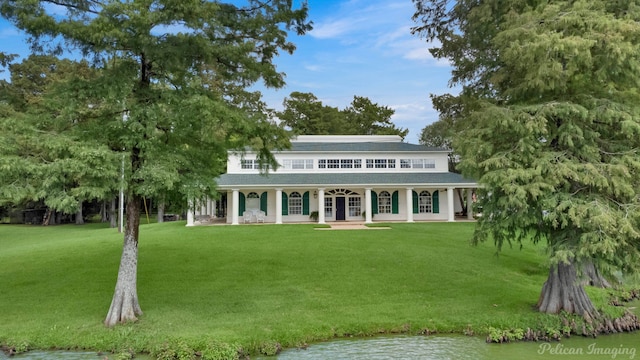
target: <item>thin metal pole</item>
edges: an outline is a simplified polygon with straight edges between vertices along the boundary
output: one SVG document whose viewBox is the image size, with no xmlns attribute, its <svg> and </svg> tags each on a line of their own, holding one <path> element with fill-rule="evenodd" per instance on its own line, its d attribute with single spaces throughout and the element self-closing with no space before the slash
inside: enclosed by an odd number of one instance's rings
<svg viewBox="0 0 640 360">
<path fill-rule="evenodd" d="M 121 179 L 121 183 L 119 201 L 119 230 L 117 230 L 121 233 L 123 232 L 124 214 L 124 166 L 125 156 L 123 153 L 122 158 Z"/>
</svg>

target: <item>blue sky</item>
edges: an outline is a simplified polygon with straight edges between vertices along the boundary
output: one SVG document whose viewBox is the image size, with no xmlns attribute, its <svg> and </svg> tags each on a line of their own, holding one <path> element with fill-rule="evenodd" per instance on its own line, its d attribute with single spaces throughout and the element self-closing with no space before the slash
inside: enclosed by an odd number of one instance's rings
<svg viewBox="0 0 640 360">
<path fill-rule="evenodd" d="M 430 46 L 424 39 L 411 35 L 410 28 L 415 24 L 410 20 L 415 8 L 411 0 L 308 0 L 310 20 L 314 22 L 314 29 L 303 36 L 292 35 L 289 39 L 298 46 L 293 56 L 285 53 L 275 60 L 279 71 L 286 73 L 286 87 L 278 90 L 262 89 L 264 99 L 270 107 L 281 110 L 284 98 L 294 91 L 313 93 L 326 105 L 343 109 L 351 103 L 354 95 L 366 97 L 375 103 L 396 110 L 392 120 L 398 127 L 410 129 L 409 134 L 405 140 L 412 143 L 417 143 L 421 129 L 438 119 L 438 115 L 431 105 L 429 93 L 441 94 L 456 91 L 449 88 L 450 68 L 446 62 L 433 59 L 427 50 Z M 0 20 L 0 50 L 10 53 L 28 54 L 28 47 L 20 33 L 4 20 Z M 7 77 L 5 72 L 0 77 Z"/>
</svg>

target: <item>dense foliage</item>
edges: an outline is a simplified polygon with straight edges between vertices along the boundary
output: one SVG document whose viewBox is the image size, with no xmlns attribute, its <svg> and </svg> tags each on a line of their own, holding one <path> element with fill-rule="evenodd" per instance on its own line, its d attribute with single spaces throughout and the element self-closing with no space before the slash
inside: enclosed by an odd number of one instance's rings
<svg viewBox="0 0 640 360">
<path fill-rule="evenodd" d="M 214 178 L 224 171 L 227 150 L 254 147 L 266 169 L 274 160 L 270 150 L 288 145 L 288 134 L 269 120 L 259 94 L 244 90 L 261 79 L 267 87 L 282 87 L 285 81 L 272 62 L 281 51 L 292 52 L 296 47 L 286 39 L 288 29 L 303 35 L 308 29 L 306 4 L 296 10 L 289 0 L 258 1 L 249 0 L 242 6 L 221 2 L 191 2 L 164 0 L 125 2 L 113 0 L 14 1 L 4 0 L 0 2 L 0 14 L 30 36 L 33 51 L 58 56 L 65 54 L 86 59 L 91 67 L 91 77 L 75 72 L 55 87 L 48 110 L 37 114 L 9 115 L 18 130 L 24 130 L 32 138 L 41 131 L 40 122 L 52 122 L 53 126 L 45 128 L 53 139 L 69 141 L 65 149 L 94 149 L 101 154 L 77 152 L 70 155 L 78 164 L 97 172 L 102 164 L 113 170 L 114 158 L 122 159 L 127 209 L 124 251 L 113 303 L 106 324 L 135 319 L 141 312 L 137 303 L 136 280 L 139 215 L 143 198 L 179 194 L 185 202 L 214 192 Z M 105 192 L 117 185 L 119 178 L 111 176 L 111 182 L 104 183 L 86 179 L 74 183 L 75 188 L 91 188 Z M 31 154 L 16 153 L 15 161 L 5 166 L 21 168 Z M 58 173 L 49 178 L 59 183 L 62 175 Z M 73 194 L 76 201 L 92 194 Z M 17 116 L 24 116 L 25 121 L 14 121 Z"/>
<path fill-rule="evenodd" d="M 398 135 L 404 138 L 408 133 L 408 129 L 397 128 L 390 120 L 395 111 L 387 106 L 381 106 L 365 97 L 355 96 L 353 100 L 349 106 L 341 110 L 337 108 L 325 105 L 312 93 L 293 92 L 283 102 L 284 110 L 277 113 L 278 119 L 295 133 L 301 135 Z"/>
<path fill-rule="evenodd" d="M 475 241 L 492 239 L 500 249 L 505 244 L 519 244 L 528 239 L 546 242 L 552 264 L 584 265 L 593 262 L 600 271 L 609 274 L 619 271 L 627 274 L 638 272 L 640 265 L 640 46 L 640 9 L 633 1 L 583 0 L 525 1 L 415 0 L 417 11 L 414 18 L 419 24 L 414 31 L 441 44 L 430 51 L 435 57 L 448 59 L 453 66 L 452 83 L 462 86 L 461 93 L 453 97 L 458 107 L 453 147 L 462 155 L 460 167 L 464 174 L 477 179 L 482 185 L 480 200 L 483 212 L 475 234 Z M 546 308 L 542 300 L 548 290 L 545 285 L 539 306 L 542 311 L 573 311 L 580 308 L 571 291 L 552 293 L 562 299 Z M 557 269 L 552 267 L 549 283 Z"/>
</svg>

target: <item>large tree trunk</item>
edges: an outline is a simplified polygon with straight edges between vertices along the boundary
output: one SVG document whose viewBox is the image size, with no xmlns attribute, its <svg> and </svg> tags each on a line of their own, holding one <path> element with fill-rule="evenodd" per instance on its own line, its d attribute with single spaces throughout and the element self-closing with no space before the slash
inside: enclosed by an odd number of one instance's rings
<svg viewBox="0 0 640 360">
<path fill-rule="evenodd" d="M 164 201 L 159 201 L 161 202 L 158 202 L 157 221 L 158 223 L 162 223 L 164 222 L 163 218 L 164 218 L 165 209 L 165 205 Z"/>
<path fill-rule="evenodd" d="M 550 268 L 548 279 L 544 284 L 542 290 L 537 306 L 540 312 L 551 313 L 556 314 L 562 311 L 572 314 L 577 314 L 583 316 L 585 320 L 589 321 L 598 317 L 598 313 L 576 276 L 576 270 L 573 263 L 566 264 L 561 262 Z"/>
<path fill-rule="evenodd" d="M 137 270 L 140 206 L 142 199 L 138 196 L 130 196 L 127 198 L 126 211 L 126 219 L 123 249 L 117 281 L 113 298 L 110 308 L 104 323 L 108 327 L 118 324 L 137 320 L 137 316 L 143 314 L 138 301 L 137 288 Z"/>
<path fill-rule="evenodd" d="M 101 217 L 101 221 L 102 223 L 106 223 L 107 222 L 109 218 L 107 210 L 107 200 L 103 200 L 101 203 L 101 209 L 100 213 Z"/>
<path fill-rule="evenodd" d="M 44 226 L 48 226 L 49 225 L 53 214 L 53 210 L 51 208 L 47 208 L 47 209 L 44 216 L 42 225 Z"/>
<path fill-rule="evenodd" d="M 118 226 L 117 219 L 118 214 L 117 216 L 116 206 L 117 198 L 114 196 L 111 201 L 109 215 L 110 224 L 110 228 L 115 228 Z"/>
<path fill-rule="evenodd" d="M 592 261 L 589 261 L 584 264 L 582 268 L 583 274 L 583 285 L 588 285 L 601 288 L 610 288 L 612 287 L 608 280 L 602 276 L 602 275 L 595 266 Z"/>
<path fill-rule="evenodd" d="M 81 201 L 79 201 L 75 219 L 75 224 L 78 225 L 82 225 L 84 224 L 83 213 L 83 202 Z"/>
</svg>

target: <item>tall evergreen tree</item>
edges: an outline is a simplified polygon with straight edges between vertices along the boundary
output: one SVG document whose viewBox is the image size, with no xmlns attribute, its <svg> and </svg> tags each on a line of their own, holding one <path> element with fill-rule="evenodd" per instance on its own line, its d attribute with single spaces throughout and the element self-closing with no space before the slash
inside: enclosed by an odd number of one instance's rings
<svg viewBox="0 0 640 360">
<path fill-rule="evenodd" d="M 454 139 L 454 147 L 462 156 L 461 169 L 465 175 L 476 178 L 481 183 L 483 214 L 477 225 L 474 241 L 494 240 L 499 250 L 504 244 L 545 241 L 548 246 L 551 264 L 548 278 L 542 289 L 537 306 L 541 312 L 556 313 L 562 311 L 579 314 L 588 319 L 603 320 L 578 280 L 584 267 L 592 263 L 602 272 L 637 273 L 640 267 L 640 86 L 640 9 L 631 2 L 602 0 L 504 1 L 460 0 L 454 3 L 444 0 L 414 0 L 417 10 L 414 19 L 420 23 L 414 30 L 428 38 L 440 40 L 441 45 L 431 50 L 433 56 L 449 59 L 453 65 L 452 83 L 462 85 L 462 93 L 457 97 L 464 108 L 464 118 L 455 119 L 462 124 Z M 608 323 L 609 330 L 621 330 Z"/>
<path fill-rule="evenodd" d="M 0 0 L 0 14 L 30 35 L 34 51 L 58 53 L 68 50 L 87 58 L 100 70 L 97 78 L 89 80 L 78 78 L 58 90 L 56 121 L 64 123 L 74 142 L 100 144 L 124 159 L 124 177 L 126 201 L 126 223 L 122 256 L 112 303 L 104 323 L 108 326 L 134 320 L 142 313 L 137 294 L 137 267 L 140 211 L 143 197 L 154 197 L 167 192 L 180 193 L 185 200 L 197 198 L 211 192 L 215 185 L 212 180 L 223 171 L 228 149 L 243 149 L 249 145 L 256 150 L 265 168 L 275 161 L 269 150 L 289 144 L 286 132 L 269 121 L 259 95 L 244 90 L 261 79 L 268 87 L 282 87 L 285 81 L 272 62 L 281 51 L 292 52 L 296 47 L 287 40 L 287 29 L 302 34 L 309 30 L 306 4 L 295 10 L 290 0 L 246 0 L 244 7 L 218 1 L 155 0 L 126 2 L 114 0 L 64 0 L 60 1 Z"/>
</svg>

